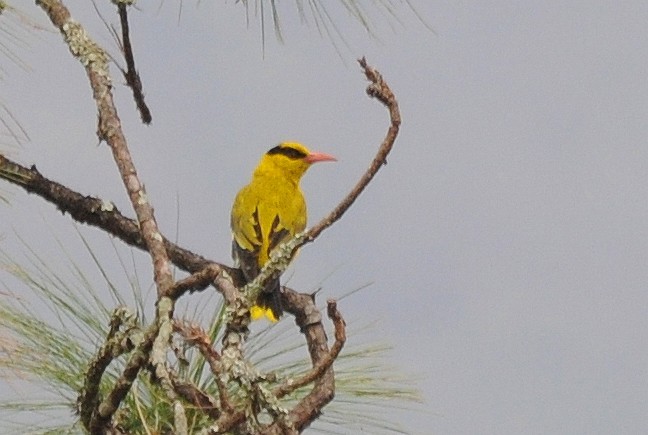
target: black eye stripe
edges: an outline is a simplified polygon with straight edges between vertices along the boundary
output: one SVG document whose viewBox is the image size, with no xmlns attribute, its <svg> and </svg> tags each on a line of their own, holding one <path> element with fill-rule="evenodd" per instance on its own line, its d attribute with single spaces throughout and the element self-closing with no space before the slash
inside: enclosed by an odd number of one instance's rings
<svg viewBox="0 0 648 435">
<path fill-rule="evenodd" d="M 300 159 L 304 158 L 308 155 L 304 152 L 294 148 L 281 145 L 279 145 L 269 150 L 266 154 L 271 155 L 280 154 L 292 159 Z"/>
</svg>

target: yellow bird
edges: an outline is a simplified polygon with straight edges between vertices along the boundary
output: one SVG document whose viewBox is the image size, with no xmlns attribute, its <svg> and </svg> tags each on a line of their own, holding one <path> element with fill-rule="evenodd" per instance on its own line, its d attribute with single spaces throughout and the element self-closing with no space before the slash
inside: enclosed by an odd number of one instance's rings
<svg viewBox="0 0 648 435">
<path fill-rule="evenodd" d="M 254 279 L 269 259 L 273 249 L 305 229 L 307 220 L 307 209 L 303 193 L 299 185 L 300 180 L 311 164 L 324 161 L 336 161 L 334 157 L 326 153 L 311 152 L 304 146 L 298 143 L 284 142 L 267 151 L 254 171 L 251 182 L 240 190 L 235 198 L 231 213 L 231 228 L 233 233 L 232 256 L 248 282 Z M 266 316 L 275 323 L 283 313 L 279 278 L 269 280 L 250 312 L 253 320 Z"/>
</svg>

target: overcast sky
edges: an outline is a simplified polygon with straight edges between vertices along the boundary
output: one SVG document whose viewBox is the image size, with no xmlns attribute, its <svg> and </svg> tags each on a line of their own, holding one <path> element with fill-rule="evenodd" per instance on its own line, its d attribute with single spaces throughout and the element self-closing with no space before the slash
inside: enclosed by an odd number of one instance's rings
<svg viewBox="0 0 648 435">
<path fill-rule="evenodd" d="M 295 140 L 337 156 L 340 162 L 314 166 L 304 179 L 311 224 L 324 215 L 349 189 L 368 164 L 386 130 L 388 118 L 384 108 L 364 95 L 365 81 L 354 61 L 363 55 L 381 71 L 399 99 L 403 119 L 402 130 L 388 164 L 344 218 L 301 254 L 289 273 L 292 287 L 308 291 L 322 284 L 322 302 L 372 281 L 372 286 L 342 301 L 339 307 L 349 323 L 361 325 L 377 319 L 378 325 L 361 339 L 388 343 L 396 347 L 391 357 L 400 371 L 420 378 L 425 411 L 393 418 L 414 434 L 648 433 L 648 152 L 648 31 L 648 2 L 412 1 L 434 33 L 429 31 L 405 7 L 398 10 L 402 25 L 376 16 L 377 39 L 372 39 L 340 9 L 335 15 L 348 42 L 338 50 L 312 26 L 301 24 L 291 1 L 282 2 L 284 46 L 269 33 L 263 54 L 258 24 L 252 10 L 248 30 L 242 5 L 184 1 L 181 18 L 172 2 L 145 4 L 131 15 L 136 58 L 154 121 L 150 127 L 139 125 L 132 98 L 113 67 L 118 106 L 134 157 L 163 231 L 174 236 L 180 201 L 179 243 L 212 259 L 229 263 L 229 208 L 236 191 L 247 181 L 261 154 L 282 140 Z M 130 216 L 130 209 L 106 145 L 97 146 L 95 110 L 83 69 L 72 59 L 57 32 L 38 32 L 25 36 L 30 45 L 21 55 L 32 71 L 24 72 L 3 61 L 2 97 L 32 139 L 12 154 L 20 161 L 77 190 L 111 200 Z M 44 221 L 62 237 L 75 237 L 68 220 L 38 198 L 15 191 L 11 207 L 0 206 L 0 231 L 5 251 L 17 245 L 15 232 L 37 245 L 50 231 L 33 229 Z M 115 45 L 86 0 L 68 0 L 71 13 L 115 54 Z M 22 6 L 40 23 L 48 23 L 29 1 Z M 43 245 L 44 256 L 57 257 L 57 246 Z M 83 234 L 103 240 L 98 230 L 86 229 Z"/>
</svg>

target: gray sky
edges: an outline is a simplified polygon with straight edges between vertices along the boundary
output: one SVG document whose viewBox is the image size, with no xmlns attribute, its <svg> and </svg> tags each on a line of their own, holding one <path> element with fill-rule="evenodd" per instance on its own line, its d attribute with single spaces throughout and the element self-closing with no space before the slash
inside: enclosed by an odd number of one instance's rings
<svg viewBox="0 0 648 435">
<path fill-rule="evenodd" d="M 229 207 L 237 189 L 245 183 L 262 152 L 283 140 L 298 140 L 317 150 L 337 155 L 339 163 L 314 166 L 303 181 L 313 223 L 343 196 L 365 168 L 387 128 L 387 111 L 364 95 L 365 82 L 354 60 L 364 54 L 384 75 L 399 99 L 404 124 L 389 163 L 342 221 L 302 251 L 291 272 L 290 286 L 308 291 L 322 284 L 322 298 L 338 296 L 370 281 L 374 285 L 342 302 L 340 308 L 348 322 L 361 325 L 379 318 L 377 329 L 361 337 L 394 344 L 392 359 L 402 372 L 420 377 L 426 412 L 393 417 L 415 434 L 648 433 L 648 269 L 648 163 L 647 2 L 637 1 L 460 2 L 412 1 L 437 34 L 430 33 L 405 8 L 395 30 L 377 17 L 378 40 L 370 38 L 342 12 L 337 15 L 349 45 L 338 53 L 313 27 L 300 24 L 290 1 L 283 7 L 285 46 L 269 35 L 263 57 L 256 20 L 246 31 L 244 9 L 233 2 L 213 6 L 185 1 L 180 20 L 170 1 L 131 14 L 136 57 L 154 120 L 151 127 L 140 126 L 130 95 L 113 67 L 120 113 L 135 159 L 164 232 L 174 234 L 180 198 L 180 244 L 214 259 L 229 263 Z M 27 74 L 9 65 L 0 84 L 3 103 L 9 105 L 32 139 L 13 154 L 21 161 L 82 192 L 113 200 L 124 212 L 130 210 L 106 146 L 96 146 L 96 116 L 84 72 L 68 54 L 58 33 L 38 32 L 22 57 L 33 69 Z M 61 234 L 71 234 L 67 219 L 37 198 L 18 193 L 0 212 L 3 248 L 11 250 L 16 242 L 13 229 L 35 244 L 49 231 L 32 229 L 44 219 Z M 116 50 L 87 1 L 69 1 L 73 15 L 87 26 L 101 43 Z M 57 256 L 56 246 L 42 246 L 44 253 Z M 44 23 L 39 10 L 31 15 Z"/>
</svg>

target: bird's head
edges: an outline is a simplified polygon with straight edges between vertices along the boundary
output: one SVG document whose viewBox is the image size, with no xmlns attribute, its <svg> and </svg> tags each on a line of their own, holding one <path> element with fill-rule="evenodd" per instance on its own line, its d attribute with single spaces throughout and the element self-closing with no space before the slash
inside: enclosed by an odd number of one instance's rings
<svg viewBox="0 0 648 435">
<path fill-rule="evenodd" d="M 309 151 L 306 147 L 298 143 L 290 142 L 284 142 L 267 151 L 263 157 L 260 166 L 268 169 L 271 168 L 281 171 L 287 178 L 292 179 L 298 182 L 306 171 L 313 163 L 327 161 L 336 161 L 336 158 L 331 155 L 323 153 Z"/>
</svg>

